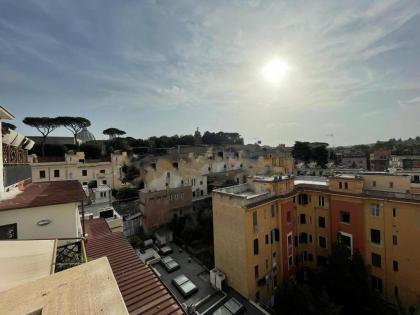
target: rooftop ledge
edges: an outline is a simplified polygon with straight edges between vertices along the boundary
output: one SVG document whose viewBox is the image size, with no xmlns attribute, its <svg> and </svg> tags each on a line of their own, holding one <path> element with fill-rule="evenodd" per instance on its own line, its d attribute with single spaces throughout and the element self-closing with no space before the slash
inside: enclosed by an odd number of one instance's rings
<svg viewBox="0 0 420 315">
<path fill-rule="evenodd" d="M 239 184 L 241 185 L 237 185 L 223 188 L 216 189 L 212 192 L 220 193 L 225 195 L 243 198 L 248 200 L 251 199 L 263 196 L 268 195 L 271 193 L 269 192 L 265 192 L 259 193 L 252 191 L 248 185 L 246 184 Z"/>
</svg>

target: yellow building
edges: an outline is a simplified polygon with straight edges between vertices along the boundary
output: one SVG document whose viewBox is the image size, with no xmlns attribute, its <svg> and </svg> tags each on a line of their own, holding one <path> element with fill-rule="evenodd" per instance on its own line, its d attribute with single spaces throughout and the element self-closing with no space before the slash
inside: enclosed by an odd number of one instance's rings
<svg viewBox="0 0 420 315">
<path fill-rule="evenodd" d="M 362 255 L 371 273 L 372 286 L 391 302 L 396 301 L 396 296 L 406 307 L 420 303 L 420 252 L 414 249 L 416 238 L 420 237 L 420 195 L 411 193 L 409 176 L 395 176 L 383 173 L 363 173 L 358 175 L 338 175 L 329 179 L 309 180 L 293 179 L 287 176 L 254 177 L 246 184 L 213 190 L 213 211 L 215 268 L 226 274 L 226 283 L 248 298 L 266 303 L 272 302 L 273 287 L 284 279 L 294 274 L 296 267 L 316 267 L 325 264 L 338 234 L 353 253 L 358 252 Z"/>
<path fill-rule="evenodd" d="M 128 164 L 128 158 L 126 152 L 111 154 L 111 161 L 89 161 L 85 159 L 84 152 L 78 152 L 76 153 L 70 153 L 65 155 L 65 160 L 60 162 L 38 162 L 35 156 L 31 161 L 32 181 L 35 182 L 61 181 L 66 180 L 77 180 L 83 185 L 88 185 L 89 182 L 96 182 L 98 186 L 101 185 L 107 185 L 112 188 L 119 189 L 125 185 L 122 181 L 123 177 L 122 167 Z"/>
</svg>

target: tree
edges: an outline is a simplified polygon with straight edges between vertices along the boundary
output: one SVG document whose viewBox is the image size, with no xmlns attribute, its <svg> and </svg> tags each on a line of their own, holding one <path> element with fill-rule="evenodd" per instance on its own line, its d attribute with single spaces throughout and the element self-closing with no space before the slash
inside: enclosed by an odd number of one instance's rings
<svg viewBox="0 0 420 315">
<path fill-rule="evenodd" d="M 64 126 L 67 129 L 73 134 L 74 139 L 74 143 L 77 147 L 78 146 L 77 139 L 77 134 L 84 128 L 88 128 L 91 124 L 91 123 L 88 119 L 81 117 L 60 116 L 56 118 L 59 121 L 60 125 Z"/>
<path fill-rule="evenodd" d="M 80 145 L 79 150 L 85 153 L 85 158 L 88 159 L 100 159 L 102 154 L 102 149 L 99 145 L 92 143 L 84 143 Z"/>
<path fill-rule="evenodd" d="M 122 188 L 115 193 L 115 198 L 119 200 L 132 199 L 137 198 L 139 197 L 137 189 L 133 188 L 123 187 L 125 188 Z"/>
<path fill-rule="evenodd" d="M 311 155 L 312 155 L 312 159 L 317 162 L 317 163 L 320 167 L 324 168 L 328 162 L 328 151 L 324 145 L 320 146 L 318 146 L 313 149 Z"/>
<path fill-rule="evenodd" d="M 303 161 L 307 164 L 310 160 L 312 155 L 311 148 L 309 142 L 304 142 L 296 141 L 293 147 L 292 154 L 295 159 Z"/>
<path fill-rule="evenodd" d="M 108 135 L 109 137 L 109 139 L 113 139 L 118 136 L 122 136 L 122 135 L 126 134 L 126 132 L 117 128 L 115 128 L 111 127 L 104 130 L 103 133 L 104 135 Z"/>
<path fill-rule="evenodd" d="M 25 117 L 23 121 L 23 123 L 29 126 L 36 128 L 41 134 L 43 139 L 41 143 L 41 152 L 43 158 L 45 155 L 45 143 L 47 138 L 49 134 L 55 130 L 56 128 L 60 126 L 60 122 L 57 118 L 43 117 Z"/>
</svg>

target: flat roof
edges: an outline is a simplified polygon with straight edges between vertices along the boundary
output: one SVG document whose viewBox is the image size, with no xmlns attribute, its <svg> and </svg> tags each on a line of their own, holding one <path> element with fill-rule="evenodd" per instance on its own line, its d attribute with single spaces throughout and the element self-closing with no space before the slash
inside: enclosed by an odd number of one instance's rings
<svg viewBox="0 0 420 315">
<path fill-rule="evenodd" d="M 82 188 L 81 184 L 76 180 L 70 180 L 68 181 L 40 182 L 34 183 L 30 183 L 24 187 L 23 191 L 15 195 L 11 198 L 0 201 L 0 211 L 45 206 L 70 203 L 75 202 L 81 202 L 86 199 L 86 195 Z"/>
<path fill-rule="evenodd" d="M 118 287 L 110 266 L 106 257 L 92 261 L 40 279 L 16 287 L 6 291 L 0 292 L 0 314 L 27 314 L 40 312 L 44 315 L 53 314 L 107 314 L 124 315 L 128 314 Z"/>
<path fill-rule="evenodd" d="M 56 240 L 6 240 L 0 242 L 0 292 L 4 291 L 25 283 L 50 275 L 54 269 L 53 267 L 55 258 L 56 244 Z"/>
<path fill-rule="evenodd" d="M 107 224 L 104 219 L 86 220 L 86 231 L 88 235 L 87 245 L 86 249 L 88 257 L 95 259 L 106 256 L 108 259 L 113 272 L 128 310 L 132 314 L 154 314 L 158 315 L 169 314 L 177 315 L 184 314 L 184 311 L 150 267 L 142 263 L 134 250 L 122 233 L 118 232 L 111 232 Z"/>
</svg>

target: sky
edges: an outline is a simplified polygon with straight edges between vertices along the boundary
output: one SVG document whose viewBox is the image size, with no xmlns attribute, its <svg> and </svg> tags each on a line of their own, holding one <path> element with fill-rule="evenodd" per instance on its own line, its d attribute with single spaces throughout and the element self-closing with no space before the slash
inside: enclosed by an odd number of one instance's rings
<svg viewBox="0 0 420 315">
<path fill-rule="evenodd" d="M 89 129 L 99 139 L 103 139 L 102 130 L 109 127 L 118 127 L 134 138 L 145 138 L 154 135 L 192 134 L 198 126 L 201 130 L 239 132 L 248 143 L 258 140 L 267 145 L 292 144 L 295 140 L 332 142 L 332 133 L 336 145 L 368 143 L 391 138 L 406 138 L 420 135 L 420 1 L 261 1 L 257 0 L 209 1 L 58 0 L 0 0 L 0 104 L 14 113 L 19 131 L 27 135 L 37 135 L 36 130 L 22 124 L 22 119 L 27 116 L 84 116 L 93 123 Z M 289 70 L 280 83 L 274 84 L 262 78 L 261 69 L 274 58 L 288 63 Z M 65 128 L 60 128 L 53 135 L 70 135 Z"/>
</svg>

